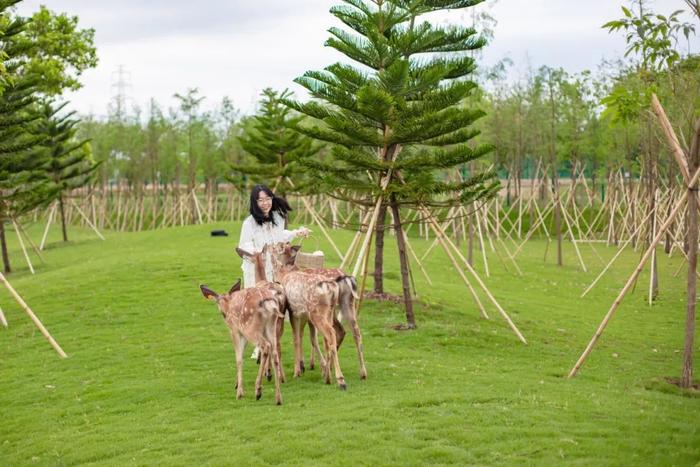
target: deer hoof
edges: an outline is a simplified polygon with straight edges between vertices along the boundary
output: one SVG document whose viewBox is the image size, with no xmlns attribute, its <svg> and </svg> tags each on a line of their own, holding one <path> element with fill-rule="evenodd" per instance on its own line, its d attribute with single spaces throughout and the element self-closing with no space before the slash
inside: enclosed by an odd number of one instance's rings
<svg viewBox="0 0 700 467">
<path fill-rule="evenodd" d="M 269 383 L 272 379 L 272 374 L 268 369 L 267 376 L 267 380 Z"/>
<path fill-rule="evenodd" d="M 262 391 L 258 392 L 256 394 L 256 400 L 260 400 L 260 399 L 262 395 Z"/>
<path fill-rule="evenodd" d="M 343 383 L 339 384 L 339 389 L 343 391 L 346 391 L 347 389 L 347 385 L 346 383 Z"/>
<path fill-rule="evenodd" d="M 301 373 L 304 373 L 305 371 L 305 366 L 303 361 L 300 362 L 300 367 Z"/>
</svg>

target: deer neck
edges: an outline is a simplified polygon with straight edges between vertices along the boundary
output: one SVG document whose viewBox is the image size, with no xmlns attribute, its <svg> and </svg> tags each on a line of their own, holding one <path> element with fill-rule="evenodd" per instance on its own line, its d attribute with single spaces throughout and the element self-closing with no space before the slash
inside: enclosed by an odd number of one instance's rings
<svg viewBox="0 0 700 467">
<path fill-rule="evenodd" d="M 293 265 L 282 265 L 276 264 L 278 265 L 274 265 L 274 279 L 277 281 L 281 281 L 290 273 L 299 269 Z"/>
</svg>

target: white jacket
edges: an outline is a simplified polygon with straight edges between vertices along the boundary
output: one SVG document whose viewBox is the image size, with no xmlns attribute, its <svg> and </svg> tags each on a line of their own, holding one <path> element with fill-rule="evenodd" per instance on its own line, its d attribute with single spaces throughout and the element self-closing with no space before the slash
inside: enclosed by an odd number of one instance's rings
<svg viewBox="0 0 700 467">
<path fill-rule="evenodd" d="M 277 225 L 274 225 L 270 222 L 266 222 L 259 226 L 252 216 L 248 216 L 243 222 L 239 244 L 239 248 L 252 253 L 260 252 L 266 244 L 272 244 L 282 242 L 289 242 L 297 236 L 299 230 L 288 230 L 284 229 L 284 218 L 277 212 L 273 212 L 273 217 Z M 255 276 L 255 265 L 251 262 L 244 259 L 241 267 L 243 271 L 243 288 L 253 287 L 256 283 Z M 272 280 L 272 275 L 271 264 L 266 264 L 266 272 L 267 280 Z"/>
</svg>

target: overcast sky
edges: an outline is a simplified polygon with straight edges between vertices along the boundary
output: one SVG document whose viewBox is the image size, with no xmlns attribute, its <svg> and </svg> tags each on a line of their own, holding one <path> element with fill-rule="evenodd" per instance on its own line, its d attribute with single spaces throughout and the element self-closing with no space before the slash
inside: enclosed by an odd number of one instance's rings
<svg viewBox="0 0 700 467">
<path fill-rule="evenodd" d="M 77 15 L 83 28 L 94 27 L 99 63 L 97 67 L 84 73 L 82 90 L 68 95 L 72 107 L 83 113 L 105 116 L 109 101 L 117 93 L 118 67 L 123 66 L 130 105 L 135 104 L 145 109 L 150 98 L 155 98 L 164 109 L 176 105 L 172 96 L 197 86 L 205 97 L 205 109 L 214 108 L 225 95 L 231 97 L 235 106 L 245 113 L 253 112 L 261 90 L 266 87 L 288 88 L 302 96 L 305 90 L 292 82 L 307 70 L 317 70 L 342 59 L 342 55 L 322 45 L 328 36 L 327 28 L 340 25 L 328 11 L 337 0 L 172 0 L 43 0 L 24 0 L 19 7 L 20 14 L 29 15 L 44 4 L 54 11 Z M 611 59 L 620 58 L 624 51 L 624 37 L 620 34 L 611 34 L 600 28 L 603 23 L 621 16 L 620 6 L 624 0 L 491 0 L 478 7 L 487 11 L 497 21 L 494 38 L 484 51 L 479 64 L 490 67 L 506 56 L 515 62 L 513 75 L 544 65 L 562 67 L 571 72 L 597 68 L 603 58 Z M 652 0 L 649 5 L 658 13 L 668 14 L 685 6 L 683 0 Z M 471 16 L 456 10 L 448 16 L 451 21 L 471 24 Z M 695 53 L 700 52 L 700 39 L 694 38 L 689 47 Z"/>
</svg>

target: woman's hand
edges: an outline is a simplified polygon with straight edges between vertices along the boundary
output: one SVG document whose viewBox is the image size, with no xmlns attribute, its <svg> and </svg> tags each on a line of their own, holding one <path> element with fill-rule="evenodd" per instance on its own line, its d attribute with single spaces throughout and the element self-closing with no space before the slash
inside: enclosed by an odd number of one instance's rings
<svg viewBox="0 0 700 467">
<path fill-rule="evenodd" d="M 311 232 L 312 231 L 305 227 L 299 227 L 301 228 L 297 229 L 296 233 L 298 237 L 304 238 L 308 237 L 311 233 Z"/>
</svg>

